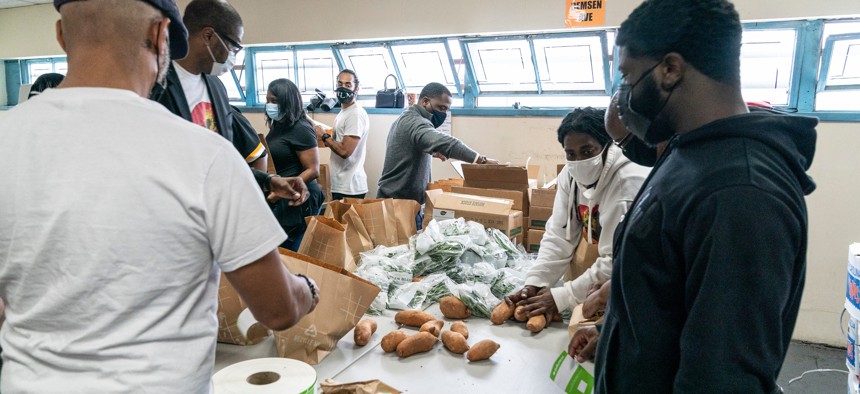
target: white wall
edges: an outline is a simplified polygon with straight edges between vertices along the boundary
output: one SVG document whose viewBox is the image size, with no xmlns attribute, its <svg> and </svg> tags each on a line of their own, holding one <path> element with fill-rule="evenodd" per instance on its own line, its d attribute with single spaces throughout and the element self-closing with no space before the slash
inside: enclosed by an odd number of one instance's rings
<svg viewBox="0 0 860 394">
<path fill-rule="evenodd" d="M 287 42 L 322 41 L 532 30 L 551 30 L 563 28 L 564 1 L 558 0 L 517 0 L 473 1 L 439 0 L 433 3 L 401 0 L 367 0 L 357 1 L 319 0 L 313 3 L 277 0 L 231 0 L 245 20 L 245 44 Z M 810 172 L 818 183 L 818 190 L 808 198 L 810 242 L 809 246 L 807 280 L 798 324 L 793 337 L 797 339 L 842 346 L 845 342 L 837 325 L 844 293 L 847 244 L 860 240 L 860 210 L 857 206 L 860 187 L 856 173 L 858 162 L 855 152 L 860 151 L 860 135 L 857 123 L 823 123 L 818 128 L 819 136 L 816 156 Z M 551 175 L 563 156 L 553 134 L 561 118 L 543 117 L 455 117 L 453 127 L 455 135 L 480 152 L 507 161 L 522 163 L 529 157 L 544 167 L 545 174 Z M 0 10 L 0 58 L 58 55 L 62 53 L 54 38 L 54 23 L 59 16 L 50 5 Z M 795 0 L 735 0 L 736 5 L 743 20 L 816 17 L 859 14 L 858 0 L 833 0 L 814 2 Z M 372 196 L 381 170 L 386 136 L 394 115 L 371 115 L 371 134 L 368 144 L 367 170 Z M 640 1 L 634 0 L 608 0 L 607 24 L 617 26 Z M 450 177 L 454 172 L 439 162 L 433 164 L 434 179 Z M 259 131 L 265 131 L 262 114 L 248 114 Z M 317 115 L 320 121 L 333 123 L 332 114 Z M 323 162 L 327 161 L 328 152 L 322 152 Z M 183 9 L 188 0 L 179 0 Z"/>
</svg>

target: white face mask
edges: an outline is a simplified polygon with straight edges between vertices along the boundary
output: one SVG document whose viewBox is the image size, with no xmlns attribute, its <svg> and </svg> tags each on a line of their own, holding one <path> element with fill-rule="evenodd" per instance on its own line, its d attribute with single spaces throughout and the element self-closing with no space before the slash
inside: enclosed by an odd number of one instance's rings
<svg viewBox="0 0 860 394">
<path fill-rule="evenodd" d="M 228 53 L 228 56 L 224 63 L 219 63 L 214 56 L 214 55 L 211 49 L 207 44 L 207 50 L 208 50 L 213 61 L 212 70 L 207 74 L 215 76 L 219 76 L 223 75 L 233 69 L 235 64 L 235 53 L 229 50 L 229 49 L 217 33 L 214 33 L 216 37 Z"/>
<path fill-rule="evenodd" d="M 603 151 L 601 153 L 589 159 L 574 161 L 567 161 L 568 169 L 569 173 L 574 180 L 583 187 L 593 185 L 598 181 L 604 167 L 603 158 Z"/>
</svg>

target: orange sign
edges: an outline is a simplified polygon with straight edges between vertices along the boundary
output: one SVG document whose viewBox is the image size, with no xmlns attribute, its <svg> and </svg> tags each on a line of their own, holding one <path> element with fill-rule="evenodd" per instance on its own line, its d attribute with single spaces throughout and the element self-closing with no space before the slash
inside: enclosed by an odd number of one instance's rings
<svg viewBox="0 0 860 394">
<path fill-rule="evenodd" d="M 606 0 L 566 0 L 566 5 L 565 26 L 569 28 L 576 27 L 603 26 L 605 23 L 605 4 Z"/>
</svg>

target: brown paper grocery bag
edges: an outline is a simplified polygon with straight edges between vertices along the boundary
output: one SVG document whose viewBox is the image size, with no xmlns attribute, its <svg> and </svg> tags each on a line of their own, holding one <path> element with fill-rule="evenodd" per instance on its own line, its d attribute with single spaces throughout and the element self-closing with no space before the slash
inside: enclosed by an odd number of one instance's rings
<svg viewBox="0 0 860 394">
<path fill-rule="evenodd" d="M 366 199 L 362 200 L 354 199 L 344 199 L 344 203 L 351 205 L 361 218 L 363 223 L 375 246 L 383 245 L 388 246 L 397 246 L 396 223 L 393 212 L 389 213 L 387 208 L 392 206 L 383 199 Z"/>
<path fill-rule="evenodd" d="M 320 384 L 321 393 L 324 394 L 400 394 L 402 392 L 390 386 L 379 380 L 374 380 L 341 384 L 331 379 L 327 379 Z"/>
<path fill-rule="evenodd" d="M 361 251 L 356 252 L 357 240 L 351 240 L 350 244 L 354 254 L 364 251 L 376 246 L 394 246 L 406 244 L 411 236 L 417 233 L 415 218 L 420 208 L 419 204 L 412 200 L 382 199 L 346 199 L 331 202 L 327 207 L 324 216 L 331 218 L 341 223 L 348 224 L 347 228 L 348 238 L 353 237 L 361 241 Z M 354 218 L 348 219 L 352 211 L 362 221 L 360 226 Z M 360 234 L 349 234 L 354 231 Z M 367 247 L 368 239 L 371 245 Z"/>
<path fill-rule="evenodd" d="M 564 276 L 564 281 L 570 281 L 577 278 L 588 270 L 594 263 L 599 256 L 598 245 L 588 243 L 584 236 L 580 236 L 580 241 L 571 260 L 570 265 Z"/>
<path fill-rule="evenodd" d="M 360 260 L 360 253 L 370 250 L 375 246 L 361 218 L 354 208 L 350 207 L 342 217 L 342 222 L 346 227 L 346 238 L 354 259 L 358 263 Z"/>
<path fill-rule="evenodd" d="M 416 221 L 415 219 L 420 209 L 420 205 L 416 201 L 412 200 L 391 199 L 392 208 L 388 210 L 395 217 L 396 241 L 396 245 L 401 245 L 409 243 L 409 238 L 417 233 Z"/>
<path fill-rule="evenodd" d="M 242 333 L 236 324 L 241 313 L 247 306 L 235 290 L 222 271 L 220 279 L 220 283 L 218 293 L 218 307 L 217 311 L 218 325 L 218 329 L 217 342 L 241 345 L 249 345 L 258 343 L 269 336 L 269 330 L 260 324 L 256 324 L 246 333 Z"/>
<path fill-rule="evenodd" d="M 294 326 L 289 329 L 275 333 L 275 342 L 279 356 L 299 360 L 313 365 L 317 364 L 335 349 L 338 340 L 354 328 L 380 291 L 378 287 L 342 269 L 302 255 L 280 249 L 281 259 L 289 271 L 294 274 L 303 274 L 313 279 L 318 286 L 320 300 L 314 311 L 303 318 Z"/>
<path fill-rule="evenodd" d="M 350 272 L 356 271 L 356 264 L 352 252 L 348 246 L 345 227 L 340 223 L 332 219 L 321 216 L 307 217 L 308 225 L 301 243 L 298 249 L 298 253 L 309 256 L 316 259 L 339 268 L 343 268 Z"/>
</svg>

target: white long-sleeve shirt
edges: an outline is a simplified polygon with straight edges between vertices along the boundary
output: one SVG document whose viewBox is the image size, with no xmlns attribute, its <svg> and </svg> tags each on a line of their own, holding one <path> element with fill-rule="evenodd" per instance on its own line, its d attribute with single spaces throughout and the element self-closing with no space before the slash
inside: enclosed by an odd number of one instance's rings
<svg viewBox="0 0 860 394">
<path fill-rule="evenodd" d="M 583 302 L 592 284 L 602 283 L 610 278 L 612 270 L 612 253 L 615 229 L 623 218 L 650 170 L 632 162 L 624 156 L 621 150 L 613 144 L 609 144 L 605 165 L 597 185 L 591 190 L 576 186 L 566 166 L 558 176 L 557 184 L 558 191 L 555 198 L 552 215 L 546 224 L 545 234 L 541 242 L 537 262 L 528 272 L 525 284 L 540 287 L 552 286 L 559 280 L 568 268 L 576 248 L 583 234 L 582 229 L 584 224 L 587 229 L 586 237 L 598 238 L 591 234 L 592 226 L 588 223 L 582 224 L 578 222 L 576 214 L 576 197 L 573 190 L 579 189 L 579 203 L 588 206 L 589 221 L 593 207 L 599 206 L 599 223 L 602 229 L 598 241 L 598 250 L 599 256 L 594 264 L 579 277 L 565 283 L 560 287 L 552 288 L 551 292 L 559 311 L 570 309 Z"/>
</svg>

